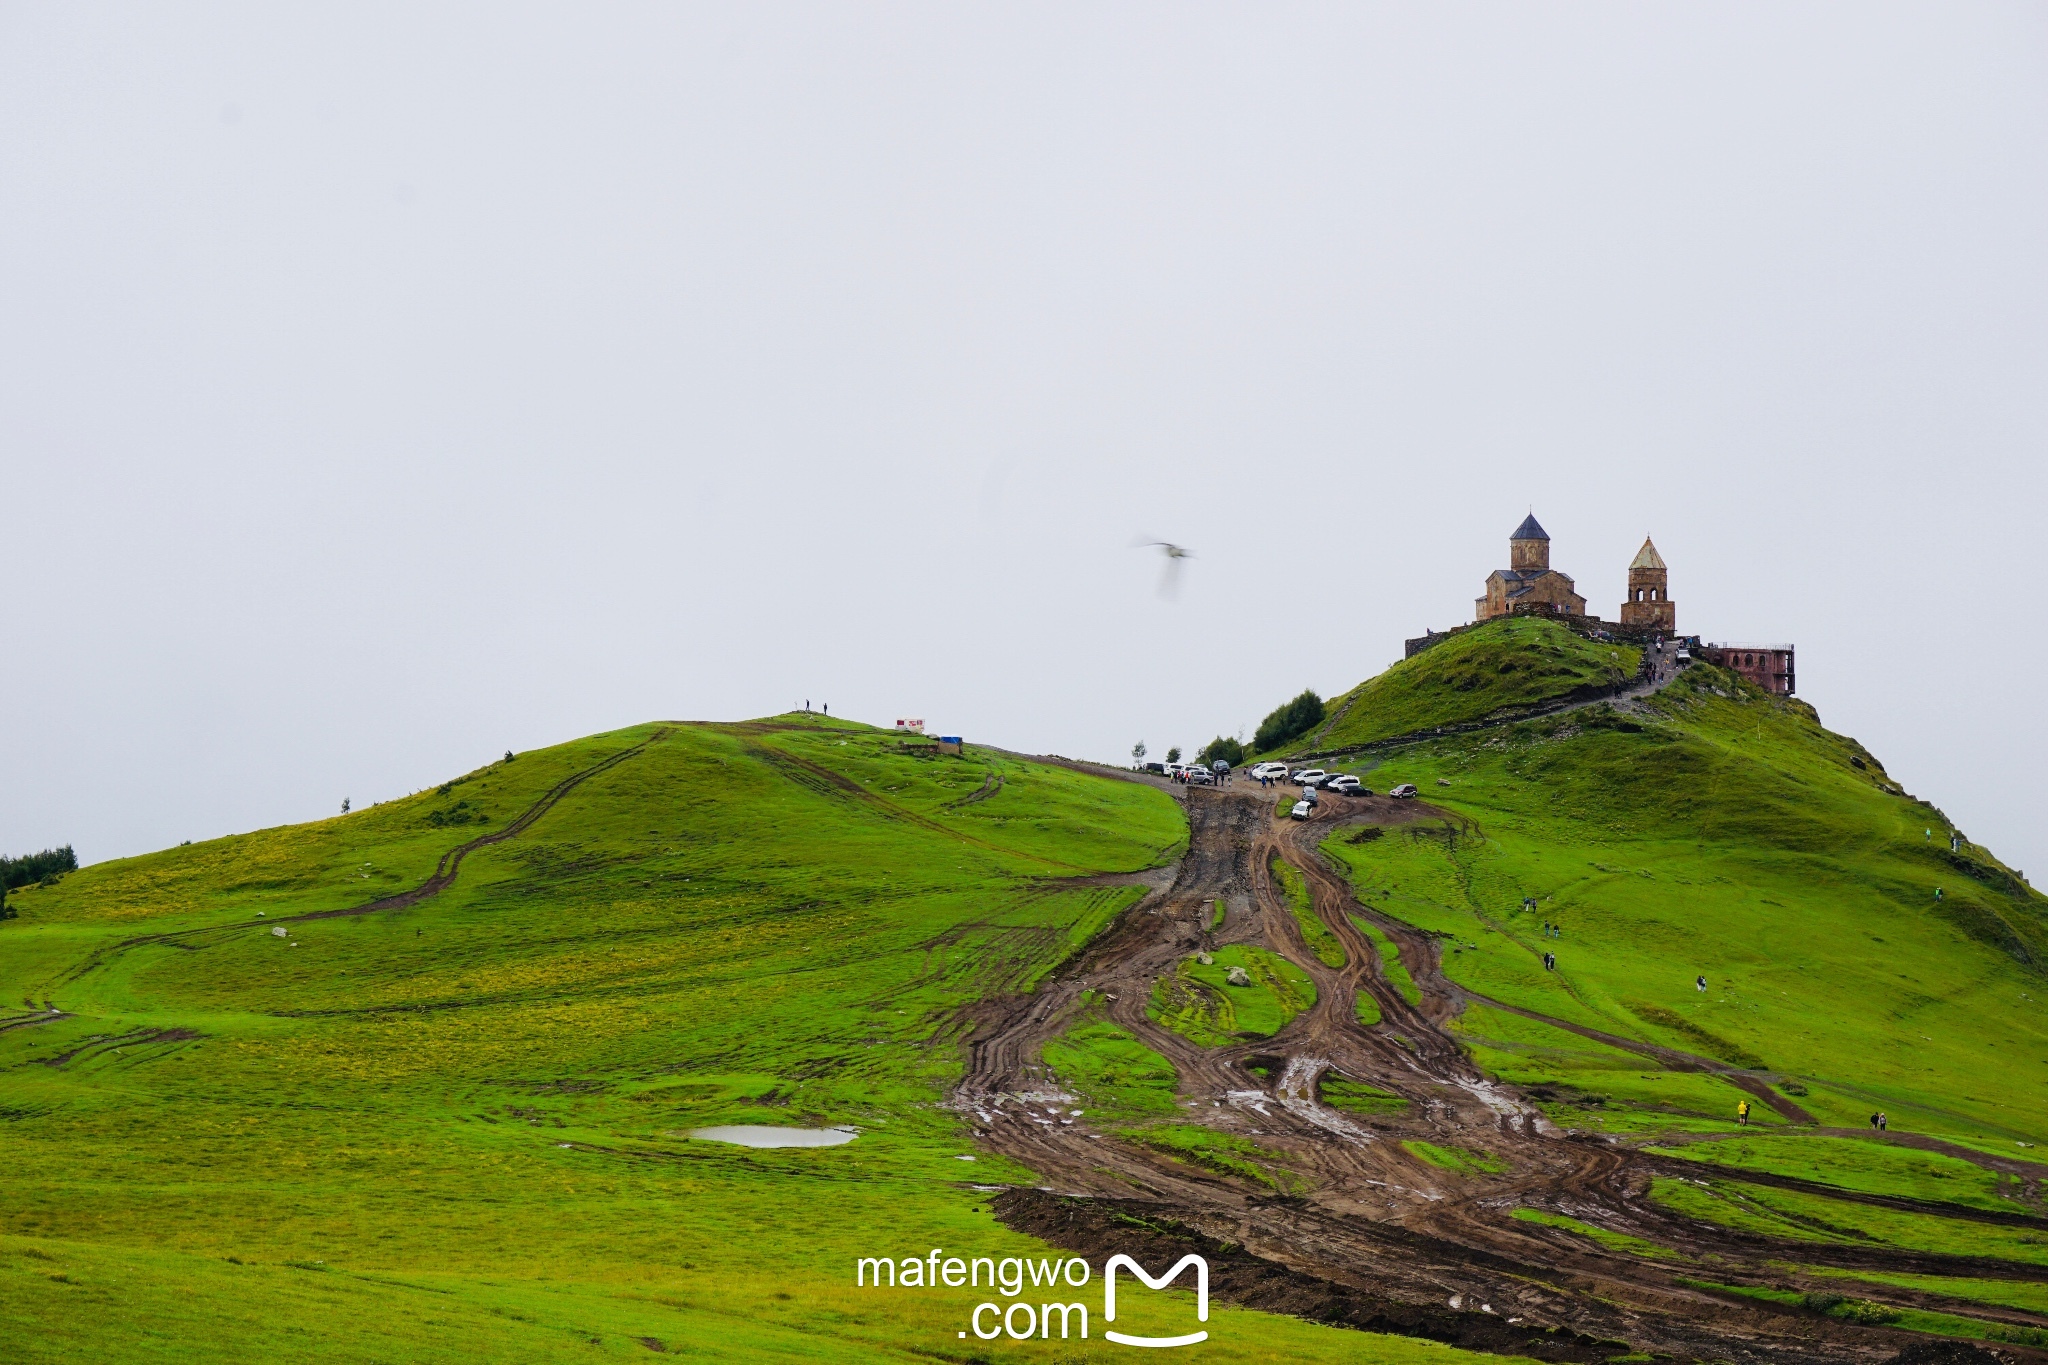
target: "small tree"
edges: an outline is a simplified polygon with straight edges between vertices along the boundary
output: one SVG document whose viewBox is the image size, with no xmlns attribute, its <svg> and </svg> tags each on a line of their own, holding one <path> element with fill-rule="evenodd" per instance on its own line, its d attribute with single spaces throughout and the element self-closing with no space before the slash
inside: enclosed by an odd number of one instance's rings
<svg viewBox="0 0 2048 1365">
<path fill-rule="evenodd" d="M 1181 751 L 1177 745 L 1169 748 L 1165 761 L 1170 764 L 1179 762 L 1181 757 Z"/>
<path fill-rule="evenodd" d="M 1141 767 L 1144 758 L 1148 750 L 1144 742 L 1140 741 L 1133 748 L 1131 752 L 1135 767 Z"/>
<path fill-rule="evenodd" d="M 1271 713 L 1260 723 L 1250 748 L 1261 752 L 1273 750 L 1310 731 L 1324 719 L 1324 703 L 1312 689 L 1306 691 Z"/>
<path fill-rule="evenodd" d="M 1202 749 L 1198 755 L 1199 760 L 1206 766 L 1220 760 L 1234 768 L 1242 764 L 1245 753 L 1243 745 L 1236 739 L 1218 736 Z"/>
</svg>

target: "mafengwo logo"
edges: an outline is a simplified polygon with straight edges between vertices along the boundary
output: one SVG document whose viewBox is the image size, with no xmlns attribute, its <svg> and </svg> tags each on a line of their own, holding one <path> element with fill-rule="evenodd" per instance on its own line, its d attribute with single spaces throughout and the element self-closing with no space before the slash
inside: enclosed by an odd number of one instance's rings
<svg viewBox="0 0 2048 1365">
<path fill-rule="evenodd" d="M 925 1258 L 861 1258 L 855 1263 L 857 1288 L 975 1288 L 986 1287 L 1010 1302 L 983 1301 L 974 1307 L 960 1336 L 991 1340 L 1005 1336 L 1015 1341 L 1089 1338 L 1090 1323 L 1087 1303 L 1077 1300 L 1062 1302 L 1045 1299 L 1086 1288 L 1094 1274 L 1083 1259 L 1039 1260 L 946 1257 L 942 1248 L 933 1248 Z M 1141 1336 L 1119 1332 L 1107 1326 L 1117 1321 L 1117 1271 L 1123 1270 L 1152 1290 L 1163 1290 L 1191 1266 L 1195 1272 L 1195 1322 L 1208 1321 L 1208 1268 L 1205 1258 L 1189 1253 L 1156 1278 L 1128 1254 L 1110 1256 L 1102 1269 L 1102 1337 L 1115 1344 L 1153 1348 L 1192 1345 L 1208 1339 L 1206 1328 L 1170 1336 Z"/>
</svg>

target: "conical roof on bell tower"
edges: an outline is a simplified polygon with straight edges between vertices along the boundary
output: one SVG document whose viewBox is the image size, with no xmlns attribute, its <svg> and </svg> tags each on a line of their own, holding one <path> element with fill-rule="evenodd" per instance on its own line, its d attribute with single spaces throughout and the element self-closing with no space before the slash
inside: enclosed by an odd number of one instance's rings
<svg viewBox="0 0 2048 1365">
<path fill-rule="evenodd" d="M 1645 542 L 1628 567 L 1632 570 L 1652 569 L 1657 570 L 1665 570 L 1667 566 L 1659 554 L 1650 538 L 1646 536 Z"/>
<path fill-rule="evenodd" d="M 1546 541 L 1550 539 L 1531 512 L 1511 536 L 1511 540 L 1535 540 Z"/>
</svg>

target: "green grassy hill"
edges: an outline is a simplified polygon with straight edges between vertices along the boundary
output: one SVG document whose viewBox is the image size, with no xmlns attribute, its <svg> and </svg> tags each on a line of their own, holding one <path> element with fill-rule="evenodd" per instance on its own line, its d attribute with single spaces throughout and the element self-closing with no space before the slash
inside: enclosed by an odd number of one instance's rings
<svg viewBox="0 0 2048 1365">
<path fill-rule="evenodd" d="M 437 789 L 346 816 L 101 864 L 14 894 L 0 944 L 0 1333 L 21 1361 L 581 1361 L 669 1352 L 708 1360 L 1023 1359 L 1035 1348 L 957 1336 L 980 1293 L 856 1289 L 859 1256 L 1055 1254 L 994 1220 L 985 1187 L 1034 1178 L 980 1149 L 945 1100 L 978 999 L 1029 989 L 1139 894 L 1098 877 L 1171 861 L 1187 836 L 1179 809 L 1157 790 L 977 749 L 962 759 L 916 757 L 870 727 L 794 715 L 741 725 L 645 725 L 494 763 Z M 1763 1232 L 2048 1264 L 2034 1231 L 1940 1216 L 1939 1207 L 2039 1210 L 2044 1183 L 2030 1147 L 2048 1142 L 2048 904 L 1982 847 L 1952 849 L 1940 811 L 1900 793 L 1870 753 L 1822 727 L 1812 709 L 1699 665 L 1655 697 L 1428 740 L 1378 759 L 1375 786 L 1413 780 L 1450 819 L 1334 832 L 1322 846 L 1369 906 L 1437 934 L 1447 975 L 1474 995 L 1457 1024 L 1478 1062 L 1542 1102 L 1557 1123 L 1653 1146 L 1699 1176 L 1659 1180 L 1650 1196 L 1685 1215 Z M 1458 637 L 1355 690 L 1346 742 L 1472 719 L 1635 666 L 1546 622 L 1515 622 Z M 1176 1117 L 1172 1067 L 1092 1012 L 1044 1058 L 1139 1140 L 1288 1195 L 1299 1178 L 1243 1142 Z M 1220 1360 L 1470 1361 L 1450 1349 L 1218 1307 L 1205 1353 Z M 1229 1019 L 1208 1008 L 1215 973 L 1259 959 L 1233 949 L 1213 967 L 1186 963 L 1153 1003 L 1186 1033 L 1265 1034 L 1307 1000 L 1284 969 Z M 753 1150 L 689 1138 L 697 1126 L 743 1123 L 856 1128 L 842 1147 Z M 2034 1304 L 2024 1278 L 1873 1274 L 1955 1304 Z M 1936 1205 L 1883 1209 L 1760 1184 L 1773 1173 Z M 1981 1337 L 2003 1329 L 1930 1309 L 1908 1325 Z M 1621 1233 L 1534 1210 L 1530 1217 L 1605 1246 Z M 1733 1106 L 1767 1084 L 1775 1100 L 1738 1136 Z M 1390 974 L 1417 996 L 1389 937 L 1373 933 Z M 1096 1342 L 1049 1358 L 1114 1358 Z"/>
<path fill-rule="evenodd" d="M 1612 685 L 1635 676 L 1641 652 L 1632 646 L 1591 641 L 1551 621 L 1529 616 L 1493 621 L 1455 635 L 1394 666 L 1328 703 L 1326 722 L 1279 752 L 1329 752 L 1440 726 L 1480 720 L 1507 711 L 1567 696 L 1582 688 Z"/>
<path fill-rule="evenodd" d="M 1446 974 L 1491 999 L 1610 1033 L 1768 1071 L 1801 1088 L 1803 1107 L 1850 1126 L 1882 1107 L 1894 1120 L 2004 1144 L 2048 1139 L 2048 1071 L 2013 1073 L 2048 1058 L 2048 1022 L 2036 1003 L 2048 990 L 2048 903 L 1981 848 L 1950 852 L 1948 823 L 1936 808 L 1898 794 L 1861 746 L 1825 730 L 1805 702 L 1770 697 L 1723 671 L 1697 666 L 1633 712 L 1605 706 L 1406 750 L 1377 770 L 1385 782 L 1412 781 L 1469 825 L 1395 830 L 1378 839 L 1338 834 L 1326 846 L 1375 906 L 1451 937 Z M 1689 1108 L 1677 1093 L 1714 1097 L 1696 1111 L 1718 1121 L 1740 1096 L 1707 1077 L 1637 1080 L 1641 1062 L 1525 1019 L 1482 1009 L 1469 1021 L 1475 1039 L 1494 1038 L 1493 1065 L 1514 1078 Z M 1542 1060 L 1548 1047 L 1578 1056 L 1570 1067 Z M 1540 964 L 1546 949 L 1559 958 L 1554 973 Z"/>
<path fill-rule="evenodd" d="M 1053 1254 L 996 1223 L 977 1184 L 1031 1179 L 975 1149 L 964 1121 L 941 1106 L 974 999 L 1029 987 L 1132 900 L 1137 887 L 1067 884 L 1083 874 L 1139 870 L 1176 857 L 1186 829 L 1174 803 L 1150 789 L 975 750 L 962 760 L 912 757 L 877 730 L 808 716 L 741 725 L 646 725 L 496 762 L 433 791 L 315 824 L 268 830 L 90 867 L 13 897 L 20 916 L 0 930 L 0 1336 L 14 1361 L 586 1361 L 672 1353 L 710 1360 L 970 1359 L 1022 1349 L 957 1336 L 980 1292 L 855 1289 L 857 1256 Z M 1219 1308 L 1209 1354 L 1222 1359 L 1354 1359 L 1360 1336 Z M 730 1123 L 855 1127 L 857 1140 L 831 1148 L 754 1150 L 688 1138 L 693 1127 Z M 362 914 L 345 912 L 422 885 L 459 845 L 510 828 L 513 837 L 474 848 L 439 895 Z M 1468 1358 L 1424 1342 L 1385 1339 L 1376 1358 L 1420 1362 Z"/>
<path fill-rule="evenodd" d="M 1874 1220 L 1851 1207 L 1741 1185 L 1737 1171 L 1772 1171 L 1880 1193 L 2040 1209 L 2041 1183 L 1971 1163 L 1972 1151 L 2032 1160 L 2048 1129 L 2048 902 L 1981 846 L 1950 847 L 1951 826 L 1936 807 L 1901 793 L 1862 746 L 1826 730 L 1804 701 L 1771 697 L 1723 670 L 1697 665 L 1643 703 L 1606 705 L 1409 746 L 1376 766 L 1377 783 L 1414 782 L 1454 820 L 1382 830 L 1341 829 L 1323 844 L 1363 901 L 1441 936 L 1445 974 L 1477 995 L 1460 1024 L 1477 1060 L 1542 1100 L 1560 1126 L 1660 1137 L 1720 1180 L 1712 1190 L 1666 1181 L 1657 1197 L 1700 1217 L 1797 1236 L 1846 1235 L 1915 1248 L 2037 1258 L 2013 1235 L 1991 1248 L 1976 1229 L 1902 1213 Z M 1746 1093 L 1721 1074 L 1664 1067 L 1642 1047 L 1672 1049 L 1768 1082 L 1788 1113 L 1757 1104 L 1753 1118 L 1775 1137 L 1732 1140 L 1730 1117 Z M 1889 1135 L 1870 1134 L 1868 1117 L 1886 1111 Z M 1958 1282 L 1942 1292 L 1997 1302 Z M 1949 1156 L 1900 1149 L 1919 1141 Z"/>
</svg>

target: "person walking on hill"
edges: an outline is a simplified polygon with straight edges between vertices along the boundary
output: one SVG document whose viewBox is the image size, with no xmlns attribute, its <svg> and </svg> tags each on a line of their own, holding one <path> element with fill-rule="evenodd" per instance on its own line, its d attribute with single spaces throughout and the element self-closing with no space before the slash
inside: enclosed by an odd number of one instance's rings
<svg viewBox="0 0 2048 1365">
<path fill-rule="evenodd" d="M 1739 1126 L 1747 1126 L 1750 1110 L 1749 1102 L 1745 1099 L 1738 1103 L 1737 1116 Z"/>
<path fill-rule="evenodd" d="M 1705 992 L 1708 987 L 1707 979 L 1703 974 L 1696 977 L 1696 989 L 1700 992 Z"/>
<path fill-rule="evenodd" d="M 1881 1111 L 1876 1115 L 1878 1131 L 1888 1131 L 1888 1116 Z"/>
</svg>

